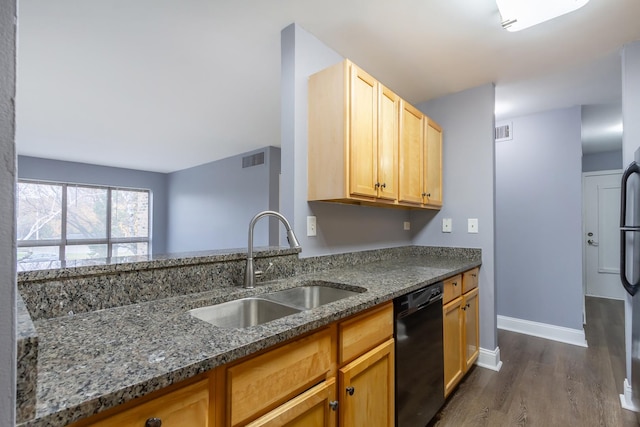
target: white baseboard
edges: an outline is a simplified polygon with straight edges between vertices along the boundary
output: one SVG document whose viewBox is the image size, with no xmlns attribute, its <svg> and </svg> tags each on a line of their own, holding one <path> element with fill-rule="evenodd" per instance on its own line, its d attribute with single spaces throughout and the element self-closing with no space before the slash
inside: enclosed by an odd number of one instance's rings
<svg viewBox="0 0 640 427">
<path fill-rule="evenodd" d="M 500 350 L 497 346 L 495 350 L 488 350 L 480 347 L 478 358 L 476 364 L 478 366 L 496 371 L 500 371 L 502 366 L 502 362 L 500 359 Z"/>
<path fill-rule="evenodd" d="M 635 405 L 632 400 L 632 390 L 630 385 L 625 378 L 623 389 L 625 394 L 619 394 L 620 398 L 621 406 L 624 409 L 636 412 L 640 412 L 640 408 Z"/>
<path fill-rule="evenodd" d="M 587 347 L 587 343 L 585 337 L 584 330 L 574 329 L 547 324 L 525 320 L 498 315 L 497 318 L 497 325 L 498 329 L 502 329 L 565 343 L 583 347 Z"/>
</svg>

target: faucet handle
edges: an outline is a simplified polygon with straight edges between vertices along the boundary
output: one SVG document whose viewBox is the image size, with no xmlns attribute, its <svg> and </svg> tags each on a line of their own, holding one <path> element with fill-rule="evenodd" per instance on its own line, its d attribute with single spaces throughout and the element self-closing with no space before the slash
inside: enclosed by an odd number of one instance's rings
<svg viewBox="0 0 640 427">
<path fill-rule="evenodd" d="M 254 277 L 257 279 L 259 279 L 266 275 L 272 268 L 274 263 L 270 262 L 266 270 L 262 271 L 263 270 L 258 270 L 254 272 Z"/>
</svg>

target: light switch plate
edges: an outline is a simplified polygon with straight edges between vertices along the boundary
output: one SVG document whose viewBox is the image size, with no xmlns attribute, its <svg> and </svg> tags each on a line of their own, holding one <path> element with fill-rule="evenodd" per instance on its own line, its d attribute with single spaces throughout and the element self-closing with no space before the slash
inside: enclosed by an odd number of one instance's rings
<svg viewBox="0 0 640 427">
<path fill-rule="evenodd" d="M 452 231 L 452 219 L 450 218 L 443 218 L 442 221 L 442 232 L 445 233 L 451 233 Z"/>
<path fill-rule="evenodd" d="M 469 218 L 468 221 L 468 233 L 478 233 L 478 219 L 476 218 Z"/>
<path fill-rule="evenodd" d="M 408 221 L 404 221 L 403 226 L 403 228 L 406 232 L 406 230 L 410 230 L 410 222 Z"/>
<path fill-rule="evenodd" d="M 316 216 L 307 216 L 307 236 L 313 237 L 312 236 L 317 236 L 316 220 Z"/>
</svg>

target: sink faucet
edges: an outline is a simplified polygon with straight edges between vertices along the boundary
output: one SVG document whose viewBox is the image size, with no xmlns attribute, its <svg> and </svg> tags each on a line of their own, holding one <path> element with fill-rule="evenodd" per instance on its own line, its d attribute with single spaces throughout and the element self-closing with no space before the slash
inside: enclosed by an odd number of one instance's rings
<svg viewBox="0 0 640 427">
<path fill-rule="evenodd" d="M 253 254 L 253 232 L 255 224 L 260 218 L 267 216 L 273 216 L 279 219 L 285 227 L 287 234 L 287 239 L 291 248 L 299 248 L 300 245 L 287 219 L 281 214 L 275 211 L 262 211 L 254 216 L 250 222 L 248 234 L 248 251 L 244 285 L 245 288 L 253 288 L 255 283 L 256 272 L 254 267 Z"/>
</svg>

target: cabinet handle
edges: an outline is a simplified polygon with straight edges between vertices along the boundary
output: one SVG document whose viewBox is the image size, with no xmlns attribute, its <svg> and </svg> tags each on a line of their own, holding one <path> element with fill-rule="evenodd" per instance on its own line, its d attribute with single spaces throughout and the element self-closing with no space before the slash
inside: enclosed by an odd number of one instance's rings
<svg viewBox="0 0 640 427">
<path fill-rule="evenodd" d="M 382 183 L 384 184 L 381 184 L 381 188 L 386 188 L 386 183 Z"/>
<path fill-rule="evenodd" d="M 376 182 L 374 186 L 376 189 L 380 187 L 380 183 Z"/>
<path fill-rule="evenodd" d="M 350 387 L 352 386 L 346 388 L 346 392 L 351 396 L 355 393 L 355 391 L 354 387 Z"/>
<path fill-rule="evenodd" d="M 421 195 L 423 196 L 421 197 L 426 197 L 427 195 L 427 194 L 423 192 Z"/>
<path fill-rule="evenodd" d="M 339 406 L 339 402 L 337 401 L 330 401 L 329 404 L 330 409 L 334 411 L 337 411 Z"/>
<path fill-rule="evenodd" d="M 431 197 L 431 195 L 432 194 L 428 193 L 427 192 L 426 197 Z"/>
<path fill-rule="evenodd" d="M 162 424 L 161 419 L 157 418 L 153 417 L 155 418 L 150 418 L 146 420 L 145 425 L 145 427 L 161 427 Z"/>
<path fill-rule="evenodd" d="M 466 306 L 462 306 L 461 309 L 465 311 L 467 310 L 467 306 L 465 305 Z"/>
<path fill-rule="evenodd" d="M 476 273 L 472 273 L 471 276 L 475 278 L 477 277 L 477 274 Z"/>
<path fill-rule="evenodd" d="M 454 286 L 457 286 L 457 282 L 452 282 L 453 287 Z"/>
</svg>

